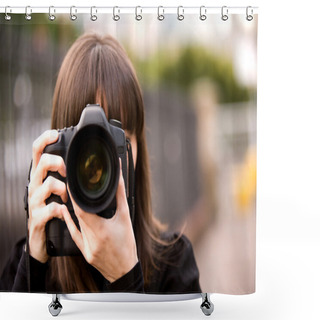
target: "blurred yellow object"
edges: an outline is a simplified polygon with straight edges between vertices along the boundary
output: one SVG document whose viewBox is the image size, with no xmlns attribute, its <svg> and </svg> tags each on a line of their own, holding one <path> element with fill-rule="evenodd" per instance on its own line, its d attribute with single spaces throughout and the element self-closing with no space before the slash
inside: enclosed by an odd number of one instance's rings
<svg viewBox="0 0 320 320">
<path fill-rule="evenodd" d="M 235 201 L 238 211 L 242 216 L 247 214 L 252 210 L 248 210 L 254 202 L 256 197 L 256 173 L 257 169 L 256 152 L 256 148 L 254 147 L 249 148 L 242 164 L 238 167 L 236 169 L 234 183 L 235 189 Z"/>
</svg>

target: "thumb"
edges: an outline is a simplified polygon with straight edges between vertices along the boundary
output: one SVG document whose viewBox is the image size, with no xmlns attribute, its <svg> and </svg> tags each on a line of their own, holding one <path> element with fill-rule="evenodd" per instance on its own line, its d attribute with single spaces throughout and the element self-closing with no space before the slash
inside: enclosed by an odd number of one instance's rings
<svg viewBox="0 0 320 320">
<path fill-rule="evenodd" d="M 118 215 L 122 218 L 127 218 L 129 215 L 130 217 L 129 210 L 129 209 L 127 201 L 125 186 L 125 184 L 122 171 L 121 160 L 120 161 L 120 170 L 118 188 L 116 193 L 117 211 L 117 215 Z"/>
</svg>

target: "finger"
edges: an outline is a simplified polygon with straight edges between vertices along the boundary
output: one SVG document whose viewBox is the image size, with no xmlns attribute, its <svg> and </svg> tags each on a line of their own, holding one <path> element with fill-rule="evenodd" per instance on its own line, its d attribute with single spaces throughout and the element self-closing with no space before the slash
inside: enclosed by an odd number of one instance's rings
<svg viewBox="0 0 320 320">
<path fill-rule="evenodd" d="M 65 222 L 72 238 L 82 253 L 83 249 L 83 240 L 81 232 L 78 229 L 70 215 L 70 214 L 66 206 L 63 205 L 62 212 L 64 219 Z"/>
<path fill-rule="evenodd" d="M 88 213 L 81 209 L 73 198 L 72 194 L 69 189 L 69 186 L 67 186 L 71 202 L 74 209 L 74 212 L 79 222 L 82 231 L 84 228 L 81 226 L 92 228 L 92 226 L 96 225 L 97 221 L 97 218 L 103 219 L 102 218 L 97 216 L 97 215 L 92 213 Z"/>
<path fill-rule="evenodd" d="M 129 216 L 129 209 L 127 201 L 126 193 L 125 188 L 125 184 L 121 168 L 120 169 L 120 173 L 118 187 L 116 194 L 117 210 L 117 215 L 120 215 L 120 217 L 125 217 Z"/>
<path fill-rule="evenodd" d="M 54 218 L 62 219 L 63 220 L 64 219 L 62 209 L 62 205 L 59 204 L 55 202 L 53 202 L 48 205 L 39 209 L 34 211 L 32 217 L 32 223 L 41 228 L 45 227 L 46 223 Z"/>
<path fill-rule="evenodd" d="M 42 134 L 33 142 L 32 155 L 33 159 L 32 164 L 32 168 L 31 173 L 33 173 L 36 168 L 37 167 L 40 160 L 40 158 L 46 146 L 53 143 L 57 141 L 59 135 L 57 130 L 47 130 Z"/>
<path fill-rule="evenodd" d="M 36 207 L 45 205 L 45 201 L 49 198 L 51 194 L 54 194 L 61 197 L 61 199 L 65 204 L 67 201 L 68 197 L 67 193 L 66 184 L 60 180 L 55 178 L 51 176 L 48 176 L 42 185 L 38 188 L 37 189 L 32 196 L 29 201 L 31 210 Z"/>
<path fill-rule="evenodd" d="M 54 172 L 58 172 L 62 177 L 66 177 L 66 166 L 62 157 L 56 155 L 44 153 L 41 157 L 37 167 L 34 174 L 31 179 L 33 180 L 35 185 L 38 186 L 42 184 L 44 179 L 47 177 L 49 171 Z"/>
</svg>

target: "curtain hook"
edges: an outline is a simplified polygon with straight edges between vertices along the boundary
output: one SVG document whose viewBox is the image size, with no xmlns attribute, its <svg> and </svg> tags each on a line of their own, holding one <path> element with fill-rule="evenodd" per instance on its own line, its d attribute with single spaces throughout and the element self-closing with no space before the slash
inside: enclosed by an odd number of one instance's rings
<svg viewBox="0 0 320 320">
<path fill-rule="evenodd" d="M 77 19 L 77 15 L 73 13 L 73 10 L 74 8 L 74 12 L 77 13 L 76 7 L 75 6 L 71 6 L 70 9 L 70 18 L 73 22 L 74 21 Z"/>
<path fill-rule="evenodd" d="M 113 20 L 115 21 L 119 21 L 120 19 L 120 14 L 119 16 L 120 10 L 119 11 L 118 6 L 114 6 L 116 7 L 113 7 Z M 118 9 L 118 14 L 115 14 L 115 10 Z"/>
<path fill-rule="evenodd" d="M 158 17 L 157 17 L 159 21 L 163 21 L 165 17 L 164 14 L 164 10 L 163 6 L 158 6 Z M 162 14 L 160 14 L 160 7 L 162 10 Z"/>
<path fill-rule="evenodd" d="M 207 19 L 207 14 L 206 16 L 207 10 L 205 6 L 201 6 L 200 9 L 200 15 L 199 17 L 201 21 L 203 21 Z"/>
<path fill-rule="evenodd" d="M 28 22 L 29 21 L 33 18 L 31 16 L 32 10 L 30 6 L 26 6 L 25 11 L 25 18 Z M 28 11 L 28 10 L 30 10 L 29 14 Z"/>
<path fill-rule="evenodd" d="M 253 8 L 250 6 L 249 5 L 246 9 L 246 17 L 247 21 L 252 21 L 253 19 Z M 249 15 L 249 11 L 250 9 L 250 13 Z"/>
<path fill-rule="evenodd" d="M 11 14 L 11 9 L 9 9 L 10 7 L 11 6 L 6 6 L 5 9 L 5 19 L 6 21 L 10 21 L 12 17 L 8 14 L 8 9 L 10 12 Z"/>
<path fill-rule="evenodd" d="M 52 9 L 55 14 L 55 11 L 54 6 L 50 6 L 49 9 L 49 19 L 50 21 L 54 21 L 56 17 L 51 13 Z"/>
<path fill-rule="evenodd" d="M 138 21 L 142 20 L 142 10 L 141 6 L 136 6 L 135 9 L 135 19 Z M 140 14 L 138 14 L 138 7 L 140 10 Z"/>
<path fill-rule="evenodd" d="M 227 6 L 223 6 L 221 9 L 221 18 L 223 21 L 227 21 L 228 19 L 228 10 Z"/>
<path fill-rule="evenodd" d="M 177 10 L 177 17 L 179 21 L 185 20 L 184 19 L 184 10 L 183 6 L 179 6 Z"/>
<path fill-rule="evenodd" d="M 90 10 L 90 18 L 92 21 L 96 21 L 98 17 L 97 18 L 97 10 L 95 6 L 92 6 Z M 96 14 L 93 14 L 93 9 L 95 9 L 95 12 Z"/>
</svg>

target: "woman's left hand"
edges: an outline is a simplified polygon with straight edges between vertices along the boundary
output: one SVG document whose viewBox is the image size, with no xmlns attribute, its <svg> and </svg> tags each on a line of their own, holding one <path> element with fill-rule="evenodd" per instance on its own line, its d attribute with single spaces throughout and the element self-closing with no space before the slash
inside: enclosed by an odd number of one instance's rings
<svg viewBox="0 0 320 320">
<path fill-rule="evenodd" d="M 77 206 L 77 205 L 70 194 L 75 213 L 79 221 L 81 232 L 79 231 L 66 208 L 65 209 L 63 215 L 72 238 L 82 253 L 87 262 L 96 268 L 109 282 L 113 282 L 127 273 L 135 266 L 138 261 L 136 244 L 125 191 L 125 185 L 121 169 L 118 187 L 116 195 L 117 207 L 115 215 L 110 220 L 91 213 L 87 213 Z"/>
</svg>

